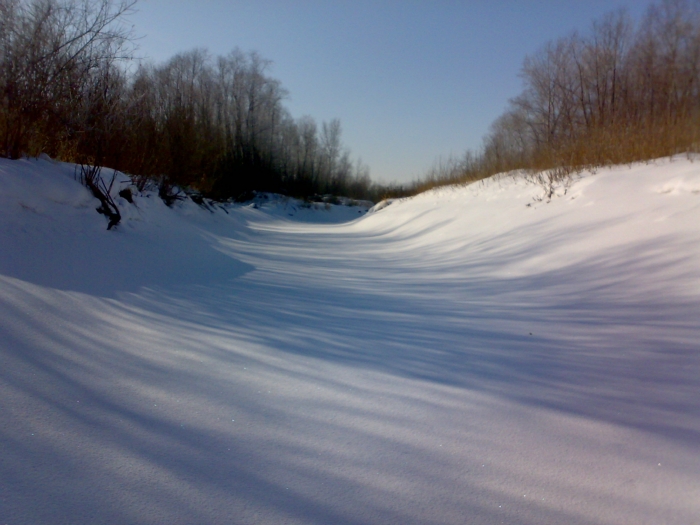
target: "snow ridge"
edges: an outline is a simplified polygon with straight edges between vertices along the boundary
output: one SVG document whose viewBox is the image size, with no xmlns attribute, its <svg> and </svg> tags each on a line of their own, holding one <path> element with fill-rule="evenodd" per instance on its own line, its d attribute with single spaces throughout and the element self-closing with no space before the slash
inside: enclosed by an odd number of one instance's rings
<svg viewBox="0 0 700 525">
<path fill-rule="evenodd" d="M 681 157 L 585 173 L 556 187 L 551 199 L 542 199 L 543 188 L 511 174 L 464 186 L 441 188 L 360 214 L 364 207 L 304 203 L 270 195 L 243 205 L 179 202 L 169 208 L 153 193 L 137 194 L 134 204 L 118 201 L 124 219 L 111 232 L 95 209 L 99 203 L 74 178 L 75 166 L 41 159 L 0 162 L 0 523 L 243 523 L 325 524 L 329 523 L 472 524 L 686 524 L 700 521 L 700 163 Z"/>
</svg>

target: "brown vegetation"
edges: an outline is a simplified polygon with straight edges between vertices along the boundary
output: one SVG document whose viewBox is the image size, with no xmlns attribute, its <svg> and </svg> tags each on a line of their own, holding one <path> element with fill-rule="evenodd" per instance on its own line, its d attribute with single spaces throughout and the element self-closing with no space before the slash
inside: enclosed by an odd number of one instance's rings
<svg viewBox="0 0 700 525">
<path fill-rule="evenodd" d="M 299 196 L 334 193 L 364 199 L 413 194 L 437 185 L 478 180 L 500 172 L 515 170 L 548 170 L 556 176 L 589 167 L 651 159 L 686 152 L 700 152 L 700 0 L 662 0 L 651 7 L 637 27 L 625 11 L 616 11 L 595 22 L 585 36 L 577 33 L 548 43 L 524 61 L 521 74 L 525 89 L 493 124 L 481 150 L 436 165 L 423 179 L 409 186 L 371 184 L 367 167 L 351 160 L 341 141 L 341 127 L 338 119 L 318 126 L 311 117 L 293 118 L 282 104 L 287 92 L 268 72 L 270 63 L 256 54 L 235 50 L 226 56 L 212 57 L 203 49 L 182 53 L 163 64 L 133 66 L 130 32 L 123 22 L 136 0 L 0 0 L 0 155 L 12 158 L 43 153 L 59 159 L 97 166 L 108 166 L 133 174 L 138 187 L 156 183 L 166 202 L 177 198 L 177 188 L 191 188 L 218 200 L 250 194 L 252 190 L 277 192 Z"/>
<path fill-rule="evenodd" d="M 286 93 L 278 81 L 267 75 L 270 63 L 254 53 L 234 52 L 216 59 L 200 49 L 178 55 L 161 65 L 143 65 L 132 69 L 131 35 L 122 22 L 136 2 L 129 0 L 0 0 L 0 155 L 12 158 L 43 153 L 63 160 L 92 165 L 109 166 L 135 175 L 139 186 L 155 182 L 166 200 L 174 196 L 173 188 L 186 186 L 218 199 L 236 197 L 254 190 L 279 192 L 298 196 L 331 193 L 357 198 L 373 198 L 373 190 L 366 165 L 352 161 L 341 141 L 341 125 L 337 119 L 318 127 L 312 117 L 293 119 L 282 103 Z"/>
<path fill-rule="evenodd" d="M 506 111 L 493 124 L 480 153 L 467 152 L 463 159 L 442 162 L 408 190 L 414 194 L 438 185 L 478 180 L 500 172 L 515 170 L 550 170 L 560 175 L 585 168 L 653 159 L 683 152 L 700 152 L 700 3 L 696 0 L 663 0 L 658 4 L 652 5 L 637 28 L 626 11 L 613 12 L 593 23 L 591 30 L 585 37 L 577 33 L 546 44 L 536 54 L 525 59 L 521 73 L 524 91 L 511 101 Z"/>
</svg>

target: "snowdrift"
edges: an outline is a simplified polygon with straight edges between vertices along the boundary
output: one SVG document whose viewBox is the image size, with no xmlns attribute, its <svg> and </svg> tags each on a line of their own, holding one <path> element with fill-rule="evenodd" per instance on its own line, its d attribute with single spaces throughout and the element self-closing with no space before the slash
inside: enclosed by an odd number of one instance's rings
<svg viewBox="0 0 700 525">
<path fill-rule="evenodd" d="M 200 206 L 188 200 L 168 208 L 153 193 L 138 194 L 134 204 L 119 200 L 123 222 L 110 232 L 95 208 L 100 204 L 74 180 L 74 166 L 46 160 L 0 161 L 0 520 L 9 524 L 107 523 L 490 524 L 684 524 L 700 522 L 700 160 L 679 157 L 581 174 L 556 186 L 552 195 L 520 175 L 502 175 L 470 186 L 442 188 L 375 208 L 306 204 L 270 196 L 245 205 Z"/>
</svg>

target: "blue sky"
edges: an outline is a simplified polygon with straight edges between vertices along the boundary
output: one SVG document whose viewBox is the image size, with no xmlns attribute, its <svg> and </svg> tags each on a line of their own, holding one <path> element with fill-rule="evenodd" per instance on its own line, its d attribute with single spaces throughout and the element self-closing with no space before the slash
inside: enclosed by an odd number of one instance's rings
<svg viewBox="0 0 700 525">
<path fill-rule="evenodd" d="M 625 7 L 638 19 L 651 2 L 646 0 L 517 1 L 513 0 L 401 0 L 350 1 L 314 0 L 198 0 L 140 0 L 137 13 L 130 17 L 139 40 L 140 54 L 160 63 L 178 52 L 204 46 L 214 55 L 225 54 L 237 47 L 245 51 L 256 51 L 273 62 L 271 73 L 290 92 L 286 104 L 293 116 L 311 115 L 319 122 L 337 117 L 342 121 L 344 143 L 370 167 L 372 178 L 382 182 L 411 180 L 422 175 L 438 158 L 478 148 L 492 121 L 503 112 L 509 99 L 521 91 L 519 72 L 524 58 L 548 41 L 576 30 L 586 32 L 593 20 L 614 9 Z"/>
</svg>

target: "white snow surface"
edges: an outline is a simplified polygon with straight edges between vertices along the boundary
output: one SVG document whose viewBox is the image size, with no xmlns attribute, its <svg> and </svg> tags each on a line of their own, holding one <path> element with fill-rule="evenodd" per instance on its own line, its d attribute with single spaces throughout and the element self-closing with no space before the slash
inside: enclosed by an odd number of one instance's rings
<svg viewBox="0 0 700 525">
<path fill-rule="evenodd" d="M 467 186 L 442 188 L 370 210 L 345 206 L 316 209 L 276 197 L 258 205 L 198 206 L 189 200 L 167 208 L 155 194 L 137 194 L 134 205 L 117 198 L 124 219 L 113 231 L 95 209 L 100 203 L 74 180 L 75 166 L 47 160 L 0 160 L 0 524 L 361 524 L 686 525 L 700 523 L 700 159 L 676 158 L 582 174 L 558 186 L 550 200 L 543 189 L 520 176 L 505 175 Z M 119 174 L 114 194 L 129 183 Z"/>
</svg>

